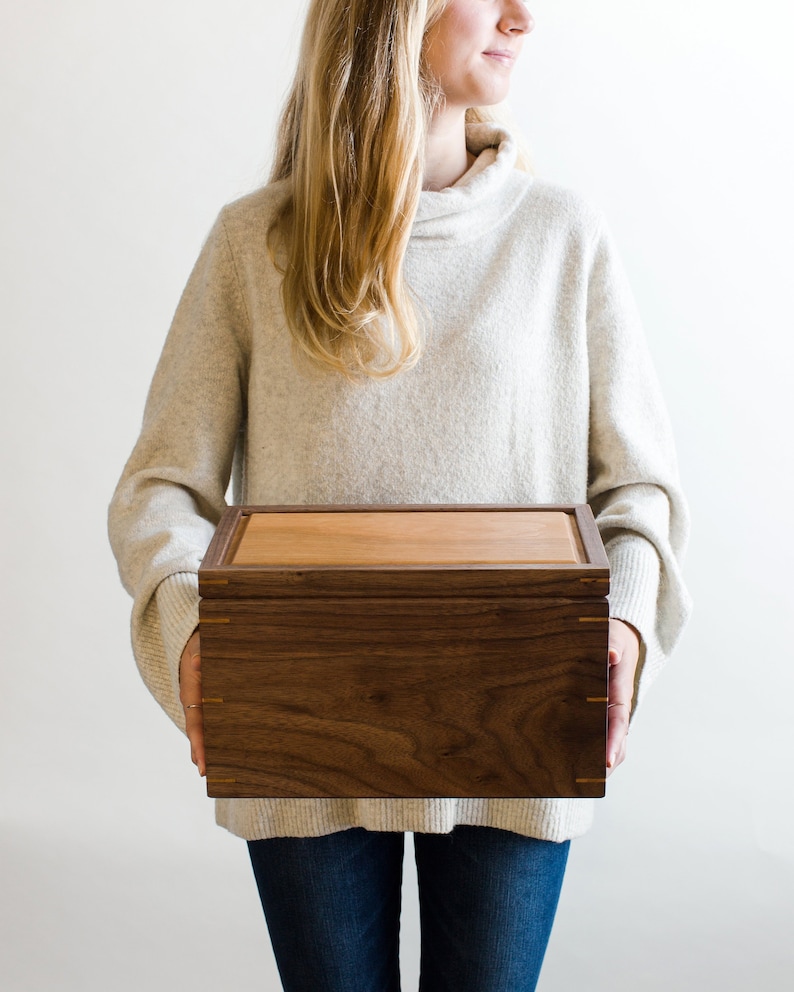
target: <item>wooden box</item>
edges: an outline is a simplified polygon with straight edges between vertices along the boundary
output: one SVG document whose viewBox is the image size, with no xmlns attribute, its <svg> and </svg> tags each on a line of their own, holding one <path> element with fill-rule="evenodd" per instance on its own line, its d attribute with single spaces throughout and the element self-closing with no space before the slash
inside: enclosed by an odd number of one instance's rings
<svg viewBox="0 0 794 992">
<path fill-rule="evenodd" d="M 605 794 L 609 567 L 589 506 L 550 507 L 442 506 L 231 507 L 223 517 L 200 570 L 200 619 L 208 795 L 220 797 L 595 797 Z"/>
</svg>

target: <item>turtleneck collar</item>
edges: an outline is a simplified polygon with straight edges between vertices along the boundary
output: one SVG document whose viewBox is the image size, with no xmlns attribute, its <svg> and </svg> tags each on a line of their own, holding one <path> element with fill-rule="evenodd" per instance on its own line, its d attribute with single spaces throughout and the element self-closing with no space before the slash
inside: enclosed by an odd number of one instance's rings
<svg viewBox="0 0 794 992">
<path fill-rule="evenodd" d="M 492 224 L 496 213 L 502 213 L 499 204 L 514 173 L 517 154 L 516 144 L 510 134 L 501 126 L 489 124 L 467 124 L 466 135 L 467 148 L 478 157 L 467 172 L 452 186 L 440 191 L 422 191 L 412 231 L 412 241 L 445 241 L 468 240 L 479 236 L 484 225 Z"/>
</svg>

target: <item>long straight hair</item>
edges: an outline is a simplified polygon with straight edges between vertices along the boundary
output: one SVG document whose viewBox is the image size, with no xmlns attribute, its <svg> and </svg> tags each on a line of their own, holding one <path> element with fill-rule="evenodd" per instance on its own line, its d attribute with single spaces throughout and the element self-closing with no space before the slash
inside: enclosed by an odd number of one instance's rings
<svg viewBox="0 0 794 992">
<path fill-rule="evenodd" d="M 404 258 L 421 191 L 427 124 L 443 96 L 423 64 L 424 34 L 441 14 L 448 0 L 312 0 L 307 15 L 296 73 L 281 119 L 271 181 L 289 180 L 289 191 L 269 230 L 270 249 L 282 272 L 282 302 L 295 349 L 317 366 L 352 377 L 384 378 L 411 367 L 421 355 L 423 339 L 421 322 L 403 275 Z M 494 119 L 488 112 L 469 111 L 469 120 Z"/>
</svg>

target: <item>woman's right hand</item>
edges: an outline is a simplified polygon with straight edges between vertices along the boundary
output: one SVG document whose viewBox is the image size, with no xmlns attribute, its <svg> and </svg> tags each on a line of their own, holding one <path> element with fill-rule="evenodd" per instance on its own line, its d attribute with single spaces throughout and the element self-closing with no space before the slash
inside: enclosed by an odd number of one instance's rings
<svg viewBox="0 0 794 992">
<path fill-rule="evenodd" d="M 180 661 L 180 700 L 185 711 L 186 732 L 191 746 L 191 757 L 201 776 L 206 775 L 201 678 L 201 666 L 199 633 L 197 629 L 191 636 L 182 653 Z"/>
</svg>

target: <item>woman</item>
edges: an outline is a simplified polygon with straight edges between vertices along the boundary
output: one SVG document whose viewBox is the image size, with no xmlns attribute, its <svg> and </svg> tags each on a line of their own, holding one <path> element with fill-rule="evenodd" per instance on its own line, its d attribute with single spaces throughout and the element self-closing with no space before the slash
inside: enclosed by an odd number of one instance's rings
<svg viewBox="0 0 794 992">
<path fill-rule="evenodd" d="M 152 384 L 141 435 L 111 504 L 110 532 L 123 580 L 133 596 L 133 645 L 143 677 L 166 711 L 189 735 L 193 760 L 204 775 L 196 571 L 224 506 L 226 487 L 235 465 L 235 502 L 261 504 L 412 503 L 591 503 L 612 567 L 608 768 L 622 762 L 631 707 L 669 655 L 689 608 L 678 568 L 687 526 L 667 420 L 625 279 L 600 217 L 576 196 L 521 172 L 515 141 L 484 109 L 505 99 L 513 64 L 534 21 L 520 0 L 312 0 L 296 78 L 284 115 L 271 183 L 221 211 L 184 293 Z M 558 900 L 570 839 L 587 830 L 593 813 L 589 800 L 227 800 L 217 802 L 217 821 L 247 841 L 285 990 L 398 990 L 398 933 L 403 831 L 414 831 L 420 892 L 423 992 L 515 992 L 534 989 Z"/>
</svg>

